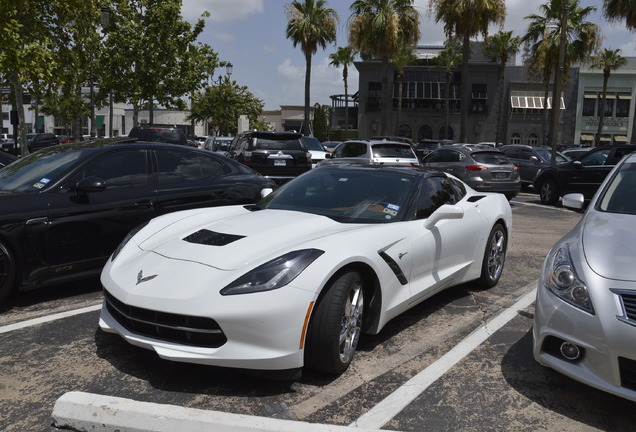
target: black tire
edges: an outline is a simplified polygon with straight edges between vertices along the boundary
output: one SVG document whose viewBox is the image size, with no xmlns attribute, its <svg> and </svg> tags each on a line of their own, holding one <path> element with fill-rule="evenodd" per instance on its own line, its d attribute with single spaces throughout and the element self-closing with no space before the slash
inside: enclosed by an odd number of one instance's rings
<svg viewBox="0 0 636 432">
<path fill-rule="evenodd" d="M 484 288 L 490 288 L 496 285 L 500 278 L 504 268 L 507 246 L 507 232 L 503 225 L 497 223 L 491 231 L 485 248 L 482 265 L 481 275 L 478 281 L 479 285 Z"/>
<path fill-rule="evenodd" d="M 2 304 L 13 291 L 15 283 L 15 260 L 5 245 L 0 242 L 0 304 Z"/>
<path fill-rule="evenodd" d="M 317 305 L 310 322 L 305 350 L 305 365 L 311 369 L 329 374 L 336 375 L 343 373 L 350 365 L 358 343 L 361 331 L 364 308 L 364 289 L 362 277 L 358 272 L 352 271 L 342 274 L 330 283 L 324 296 Z"/>
<path fill-rule="evenodd" d="M 555 205 L 558 201 L 560 196 L 560 192 L 557 184 L 555 180 L 549 179 L 545 179 L 539 186 L 538 192 L 540 197 L 541 202 L 548 205 Z"/>
</svg>

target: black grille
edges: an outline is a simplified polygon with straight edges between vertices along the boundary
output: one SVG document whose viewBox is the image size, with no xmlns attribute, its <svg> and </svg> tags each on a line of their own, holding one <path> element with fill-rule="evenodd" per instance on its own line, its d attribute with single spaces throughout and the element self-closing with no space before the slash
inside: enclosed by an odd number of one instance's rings
<svg viewBox="0 0 636 432">
<path fill-rule="evenodd" d="M 228 234 L 219 233 L 211 231 L 206 229 L 202 229 L 184 238 L 185 241 L 192 243 L 208 245 L 215 246 L 224 246 L 240 239 L 244 238 L 244 236 Z"/>
<path fill-rule="evenodd" d="M 628 389 L 632 390 L 636 390 L 636 361 L 622 357 L 618 358 L 621 381 L 621 386 Z"/>
<path fill-rule="evenodd" d="M 619 290 L 611 290 L 621 297 L 624 308 L 625 317 L 630 320 L 636 321 L 636 292 L 625 291 Z"/>
<path fill-rule="evenodd" d="M 131 332 L 158 340 L 192 346 L 211 348 L 217 348 L 226 343 L 227 339 L 218 325 L 213 319 L 201 317 L 189 316 L 155 311 L 126 305 L 104 290 L 107 309 L 114 319 Z"/>
</svg>

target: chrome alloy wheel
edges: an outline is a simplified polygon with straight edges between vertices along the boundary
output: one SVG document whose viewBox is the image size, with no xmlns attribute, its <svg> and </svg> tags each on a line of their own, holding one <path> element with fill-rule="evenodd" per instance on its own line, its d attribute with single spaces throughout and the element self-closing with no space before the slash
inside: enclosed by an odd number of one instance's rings
<svg viewBox="0 0 636 432">
<path fill-rule="evenodd" d="M 339 352 L 341 363 L 348 363 L 354 354 L 360 337 L 363 311 L 364 305 L 364 297 L 362 284 L 358 280 L 350 291 L 344 307 L 339 338 Z"/>
<path fill-rule="evenodd" d="M 491 238 L 487 260 L 488 274 L 492 280 L 498 280 L 504 268 L 505 254 L 505 235 L 503 230 L 497 230 Z"/>
</svg>

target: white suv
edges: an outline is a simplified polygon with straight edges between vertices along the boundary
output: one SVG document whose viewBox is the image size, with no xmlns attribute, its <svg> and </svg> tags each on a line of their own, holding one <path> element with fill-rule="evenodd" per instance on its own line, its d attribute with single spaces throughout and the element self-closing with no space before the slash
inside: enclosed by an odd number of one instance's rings
<svg viewBox="0 0 636 432">
<path fill-rule="evenodd" d="M 331 155 L 327 155 L 327 158 L 318 165 L 328 165 L 342 163 L 348 163 L 378 165 L 403 166 L 411 166 L 416 167 L 420 166 L 419 160 L 410 144 L 395 141 L 383 140 L 372 140 L 358 139 L 343 142 L 336 147 Z"/>
</svg>

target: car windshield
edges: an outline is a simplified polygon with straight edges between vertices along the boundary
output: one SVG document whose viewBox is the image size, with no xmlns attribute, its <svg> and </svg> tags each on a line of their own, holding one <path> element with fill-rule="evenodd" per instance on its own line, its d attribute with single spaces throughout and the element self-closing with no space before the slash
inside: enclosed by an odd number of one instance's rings
<svg viewBox="0 0 636 432">
<path fill-rule="evenodd" d="M 636 215 L 636 163 L 625 163 L 615 175 L 609 184 L 600 202 L 600 210 L 612 213 L 619 213 Z"/>
<path fill-rule="evenodd" d="M 414 158 L 413 153 L 411 147 L 407 145 L 393 144 L 376 144 L 372 146 L 372 151 L 373 157 L 378 158 L 395 157 L 410 158 Z"/>
<path fill-rule="evenodd" d="M 299 139 L 277 139 L 257 138 L 253 138 L 252 149 L 284 150 L 303 150 L 301 143 Z"/>
<path fill-rule="evenodd" d="M 535 150 L 541 157 L 544 161 L 551 161 L 552 155 L 552 154 L 551 150 L 547 149 L 540 149 L 536 148 Z M 569 159 L 562 154 L 557 152 L 556 157 L 556 163 L 563 163 L 568 161 Z"/>
<path fill-rule="evenodd" d="M 37 192 L 45 188 L 49 183 L 54 181 L 66 172 L 67 168 L 74 164 L 82 154 L 82 150 L 75 150 L 62 152 L 58 152 L 54 149 L 45 149 L 21 158 L 0 170 L 0 191 L 19 192 Z"/>
<path fill-rule="evenodd" d="M 493 152 L 486 151 L 481 152 L 475 152 L 471 154 L 471 157 L 477 162 L 485 164 L 494 165 L 507 165 L 511 164 L 510 160 L 508 159 L 506 155 L 500 152 L 492 151 Z"/>
<path fill-rule="evenodd" d="M 339 169 L 319 168 L 309 172 L 288 183 L 259 202 L 258 207 L 270 209 L 289 210 L 326 216 L 341 223 L 387 223 L 403 220 L 406 214 L 408 202 L 415 184 L 414 177 L 397 172 L 368 169 Z"/>
</svg>

